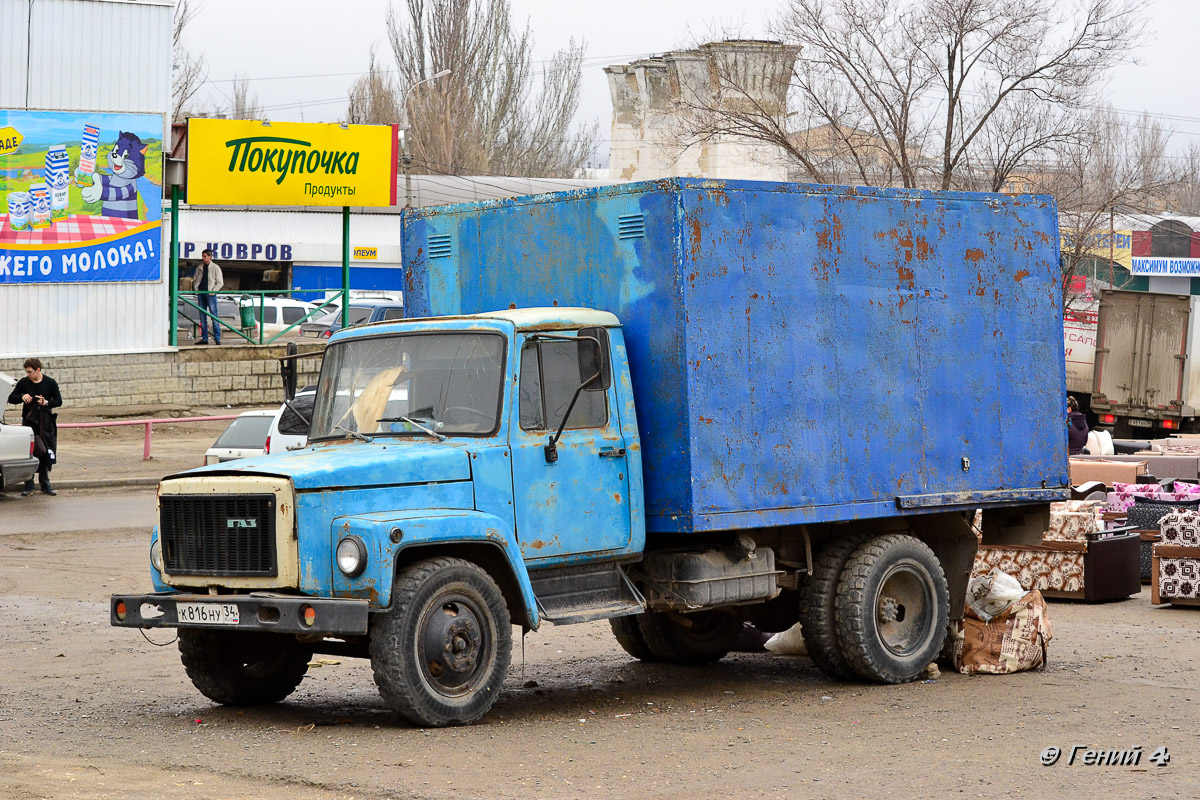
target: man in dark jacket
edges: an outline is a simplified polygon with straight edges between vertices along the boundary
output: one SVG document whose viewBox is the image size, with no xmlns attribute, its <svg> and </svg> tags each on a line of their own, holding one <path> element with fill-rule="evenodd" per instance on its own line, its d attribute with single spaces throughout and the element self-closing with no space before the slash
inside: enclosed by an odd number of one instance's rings
<svg viewBox="0 0 1200 800">
<path fill-rule="evenodd" d="M 35 453 L 39 460 L 38 475 L 41 491 L 49 496 L 58 494 L 51 486 L 49 475 L 52 464 L 56 462 L 57 431 L 52 409 L 62 406 L 62 399 L 57 383 L 42 372 L 42 364 L 38 358 L 27 358 L 24 363 L 26 376 L 17 382 L 7 402 L 11 404 L 22 404 L 22 424 L 33 429 L 35 436 Z M 22 496 L 31 496 L 34 492 L 34 483 L 31 477 L 25 484 Z"/>
<path fill-rule="evenodd" d="M 1068 413 L 1067 417 L 1069 454 L 1074 455 L 1082 454 L 1087 443 L 1089 430 L 1085 415 L 1079 411 L 1078 403 L 1074 397 L 1068 397 Z"/>
</svg>

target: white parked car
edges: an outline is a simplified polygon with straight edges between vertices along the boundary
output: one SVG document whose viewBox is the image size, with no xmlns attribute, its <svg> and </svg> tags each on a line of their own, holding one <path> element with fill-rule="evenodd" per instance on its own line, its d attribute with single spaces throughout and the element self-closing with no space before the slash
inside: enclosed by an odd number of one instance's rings
<svg viewBox="0 0 1200 800">
<path fill-rule="evenodd" d="M 317 304 L 286 298 L 266 298 L 263 302 L 262 312 L 263 318 L 263 331 L 265 335 L 272 336 L 282 332 L 290 326 L 300 321 L 307 314 L 317 308 Z M 256 320 L 260 311 L 258 297 L 253 297 L 253 309 Z M 292 331 L 299 336 L 299 328 Z"/>
<path fill-rule="evenodd" d="M 17 488 L 35 476 L 39 462 L 33 455 L 33 446 L 34 438 L 32 429 L 19 425 L 9 425 L 4 422 L 4 411 L 0 409 L 0 491 Z M 0 372 L 0 391 L 3 395 L 0 401 L 6 401 L 17 381 L 10 376 Z"/>
<path fill-rule="evenodd" d="M 265 453 L 267 436 L 277 412 L 273 410 L 256 410 L 241 413 L 218 438 L 205 453 L 205 465 L 220 463 Z"/>
<path fill-rule="evenodd" d="M 291 407 L 285 403 L 275 412 L 266 441 L 265 452 L 269 454 L 284 452 L 301 448 L 306 445 L 315 398 L 315 387 L 305 387 L 297 392 L 291 403 Z"/>
</svg>

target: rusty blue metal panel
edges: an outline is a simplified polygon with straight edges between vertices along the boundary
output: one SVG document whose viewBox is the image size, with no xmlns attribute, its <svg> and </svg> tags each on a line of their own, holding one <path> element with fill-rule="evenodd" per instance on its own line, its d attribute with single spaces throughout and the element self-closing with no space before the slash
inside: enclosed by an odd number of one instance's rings
<svg viewBox="0 0 1200 800">
<path fill-rule="evenodd" d="M 1062 488 L 1066 483 L 1066 449 L 1061 410 L 1064 364 L 1057 338 L 1061 315 L 1057 276 L 1057 221 L 1049 198 L 679 179 L 417 211 L 405 221 L 406 302 L 410 315 L 469 313 L 515 306 L 585 305 L 615 312 L 625 327 L 643 457 L 647 531 L 685 531 L 853 519 L 933 511 L 935 507 L 901 507 L 896 497 Z M 450 237 L 451 255 L 428 258 L 431 236 Z"/>
</svg>

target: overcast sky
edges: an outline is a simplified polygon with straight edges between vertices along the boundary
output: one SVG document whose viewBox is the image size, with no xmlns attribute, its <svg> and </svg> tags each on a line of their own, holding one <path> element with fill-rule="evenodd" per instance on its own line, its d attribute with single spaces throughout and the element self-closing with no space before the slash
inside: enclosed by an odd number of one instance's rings
<svg viewBox="0 0 1200 800">
<path fill-rule="evenodd" d="M 200 10 L 185 38 L 189 46 L 207 57 L 209 81 L 203 93 L 216 102 L 229 93 L 233 77 L 239 73 L 252 79 L 251 85 L 272 120 L 336 121 L 344 118 L 348 83 L 367 66 L 369 49 L 375 45 L 383 59 L 390 62 L 384 23 L 388 0 L 296 0 L 262 3 L 239 0 L 195 0 Z M 602 136 L 608 139 L 611 105 L 603 66 L 680 48 L 711 30 L 737 30 L 745 38 L 766 38 L 766 26 L 781 4 L 753 0 L 734 12 L 728 0 L 608 0 L 598 3 L 575 0 L 511 0 L 516 22 L 529 21 L 536 44 L 535 59 L 546 59 L 573 36 L 587 41 L 581 118 L 599 120 Z M 1195 73 L 1195 53 L 1200 22 L 1200 0 L 1153 0 L 1148 21 L 1152 41 L 1135 54 L 1141 63 L 1122 67 L 1114 74 L 1105 95 L 1118 110 L 1166 115 L 1163 121 L 1176 132 L 1174 145 L 1200 140 L 1200 91 Z"/>
</svg>

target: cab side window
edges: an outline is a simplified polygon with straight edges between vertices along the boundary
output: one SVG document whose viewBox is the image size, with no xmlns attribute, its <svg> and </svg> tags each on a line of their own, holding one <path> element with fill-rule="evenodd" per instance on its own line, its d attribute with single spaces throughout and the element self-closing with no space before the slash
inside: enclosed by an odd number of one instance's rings
<svg viewBox="0 0 1200 800">
<path fill-rule="evenodd" d="M 519 384 L 519 405 L 520 427 L 525 430 L 557 430 L 581 380 L 578 348 L 576 342 L 563 340 L 544 340 L 525 344 L 522 350 Z M 567 422 L 566 429 L 596 428 L 605 426 L 608 420 L 607 393 L 603 391 L 581 391 Z"/>
</svg>

